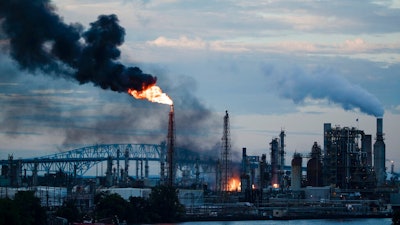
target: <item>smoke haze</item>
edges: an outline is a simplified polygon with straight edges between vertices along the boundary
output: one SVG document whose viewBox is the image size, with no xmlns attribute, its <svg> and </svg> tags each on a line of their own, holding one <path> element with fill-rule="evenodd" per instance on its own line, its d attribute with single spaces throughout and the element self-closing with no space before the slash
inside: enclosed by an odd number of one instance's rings
<svg viewBox="0 0 400 225">
<path fill-rule="evenodd" d="M 121 53 L 118 47 L 124 43 L 125 29 L 120 26 L 116 15 L 100 15 L 97 21 L 91 23 L 87 30 L 79 23 L 65 24 L 60 16 L 55 13 L 55 7 L 47 0 L 1 0 L 0 5 L 0 49 L 15 61 L 0 53 L 1 76 L 0 83 L 3 82 L 4 92 L 11 92 L 0 96 L 0 101 L 9 106 L 6 110 L 2 110 L 1 131 L 12 137 L 29 133 L 40 135 L 59 133 L 63 134 L 62 144 L 61 148 L 68 148 L 97 143 L 124 143 L 128 142 L 151 143 L 163 141 L 167 132 L 168 107 L 163 110 L 161 105 L 138 101 L 132 106 L 133 97 L 129 96 L 123 97 L 110 93 L 102 93 L 101 99 L 92 98 L 93 89 L 84 84 L 90 83 L 103 89 L 126 93 L 128 89 L 140 90 L 156 83 L 156 77 L 143 73 L 139 67 L 127 67 L 118 61 Z M 178 97 L 175 102 L 178 133 L 178 146 L 196 146 L 196 149 L 205 149 L 202 142 L 210 125 L 215 125 L 212 114 L 187 87 L 193 87 L 194 80 L 185 80 L 181 83 L 173 81 L 176 86 L 165 84 L 171 87 L 171 94 Z M 51 77 L 64 78 L 56 82 L 49 82 L 41 74 Z M 71 80 L 83 85 L 78 88 L 69 82 Z M 19 90 L 21 94 L 14 94 L 14 90 Z M 8 85 L 14 82 L 19 86 Z M 70 92 L 63 92 L 69 89 L 75 90 Z M 29 74 L 37 74 L 34 78 Z"/>
</svg>

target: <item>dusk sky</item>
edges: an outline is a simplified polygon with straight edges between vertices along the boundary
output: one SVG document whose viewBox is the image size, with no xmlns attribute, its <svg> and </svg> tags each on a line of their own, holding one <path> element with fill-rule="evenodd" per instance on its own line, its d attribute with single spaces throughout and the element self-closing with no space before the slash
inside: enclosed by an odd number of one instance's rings
<svg viewBox="0 0 400 225">
<path fill-rule="evenodd" d="M 176 121 L 177 144 L 199 151 L 219 151 L 225 109 L 229 111 L 233 156 L 237 157 L 244 146 L 250 155 L 270 154 L 269 144 L 283 128 L 286 133 L 286 164 L 290 164 L 294 152 L 309 153 L 315 140 L 323 147 L 323 123 L 329 123 L 343 127 L 357 127 L 376 138 L 376 116 L 383 117 L 387 159 L 395 161 L 395 169 L 400 168 L 400 0 L 363 0 L 245 1 L 193 1 L 183 0 L 143 1 L 127 0 L 116 1 L 94 0 L 58 0 L 52 2 L 54 11 L 64 23 L 85 34 L 79 40 L 80 46 L 86 46 L 89 30 L 98 16 L 115 14 L 125 32 L 122 44 L 117 46 L 121 53 L 111 60 L 127 67 L 139 67 L 143 73 L 157 77 L 157 84 L 174 100 Z M 73 75 L 76 69 L 67 60 L 61 60 L 51 54 L 55 41 L 45 38 L 41 48 L 53 63 L 32 68 L 21 66 L 14 53 L 10 31 L 20 26 L 4 25 L 7 20 L 7 10 L 0 11 L 0 58 L 0 159 L 6 159 L 9 153 L 18 158 L 36 157 L 103 143 L 139 143 L 158 144 L 166 140 L 169 106 L 135 99 L 120 89 L 113 91 L 90 79 Z M 34 21 L 41 19 L 34 12 L 23 17 L 31 23 L 29 34 L 52 32 L 52 27 L 41 22 L 36 25 Z M 53 31 L 68 36 L 68 31 Z M 32 61 L 25 61 L 26 65 L 32 65 Z"/>
</svg>

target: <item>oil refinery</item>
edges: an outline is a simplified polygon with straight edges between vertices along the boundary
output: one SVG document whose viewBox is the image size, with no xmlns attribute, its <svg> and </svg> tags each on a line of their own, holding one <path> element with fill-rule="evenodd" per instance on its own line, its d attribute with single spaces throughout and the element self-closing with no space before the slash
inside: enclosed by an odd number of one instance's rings
<svg viewBox="0 0 400 225">
<path fill-rule="evenodd" d="M 174 108 L 171 101 L 166 142 L 158 144 L 110 144 L 96 145 L 41 157 L 15 160 L 11 154 L 8 159 L 1 160 L 0 197 L 11 197 L 20 190 L 34 190 L 44 206 L 59 207 L 68 199 L 74 199 L 79 202 L 81 209 L 90 211 L 94 206 L 94 194 L 104 191 L 120 194 L 125 200 L 132 196 L 147 198 L 155 185 L 175 186 L 178 190 L 179 201 L 186 207 L 186 214 L 188 218 L 203 220 L 219 218 L 249 218 L 266 219 L 340 217 L 389 217 L 394 208 L 400 206 L 400 196 L 398 186 L 398 175 L 393 170 L 387 171 L 383 127 L 383 118 L 376 118 L 376 137 L 357 128 L 333 126 L 329 123 L 323 124 L 323 146 L 316 142 L 310 144 L 310 152 L 296 152 L 291 156 L 287 156 L 285 145 L 286 133 L 282 129 L 277 138 L 273 138 L 262 155 L 248 155 L 246 146 L 242 148 L 241 159 L 233 159 L 230 132 L 230 124 L 228 111 L 224 114 L 220 153 L 216 157 L 179 147 L 175 142 L 175 127 Z M 374 137 L 375 143 L 371 144 Z"/>
</svg>

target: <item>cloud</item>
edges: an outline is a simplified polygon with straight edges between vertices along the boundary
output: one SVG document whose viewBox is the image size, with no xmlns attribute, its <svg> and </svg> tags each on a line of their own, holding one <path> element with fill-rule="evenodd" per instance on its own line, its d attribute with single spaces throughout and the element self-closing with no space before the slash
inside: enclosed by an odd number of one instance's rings
<svg viewBox="0 0 400 225">
<path fill-rule="evenodd" d="M 163 47 L 184 48 L 187 49 L 205 49 L 207 45 L 204 41 L 199 38 L 191 39 L 185 36 L 182 36 L 178 39 L 169 39 L 163 36 L 161 36 L 156 39 L 152 41 L 149 41 L 146 43 L 152 46 Z"/>
<path fill-rule="evenodd" d="M 156 39 L 152 41 L 148 41 L 145 43 L 151 46 L 158 47 L 174 48 L 178 50 L 180 49 L 193 50 L 209 50 L 221 52 L 237 52 L 237 53 L 249 51 L 252 46 L 249 42 L 247 47 L 245 42 L 243 43 L 227 40 L 205 41 L 199 38 L 195 38 L 191 39 L 185 36 L 182 36 L 178 39 L 167 38 L 163 36 L 161 36 Z"/>
<path fill-rule="evenodd" d="M 392 106 L 391 109 L 392 109 L 391 112 L 395 114 L 400 114 L 400 105 L 395 105 L 397 106 Z"/>
<path fill-rule="evenodd" d="M 383 43 L 377 43 L 369 42 L 365 40 L 362 38 L 354 38 L 356 39 L 349 40 L 345 40 L 344 43 L 340 44 L 336 46 L 332 46 L 333 51 L 335 51 L 335 48 L 338 54 L 343 53 L 348 54 L 369 53 L 392 53 L 397 52 L 400 48 L 400 42 L 398 41 L 389 42 Z"/>
<path fill-rule="evenodd" d="M 292 39 L 284 40 L 265 40 L 253 38 L 238 40 L 211 40 L 207 41 L 199 38 L 195 38 L 191 39 L 183 35 L 178 39 L 169 38 L 161 36 L 152 41 L 147 41 L 146 44 L 153 47 L 162 48 L 167 48 L 178 51 L 184 49 L 189 51 L 208 50 L 219 52 L 234 53 L 239 54 L 244 53 L 248 53 L 252 54 L 257 53 L 263 54 L 268 53 L 288 54 L 293 53 L 300 54 L 309 53 L 314 55 L 331 56 L 341 56 L 346 57 L 361 58 L 376 62 L 382 62 L 386 61 L 394 63 L 393 57 L 398 58 L 397 51 L 400 50 L 400 42 L 395 41 L 391 42 L 381 43 L 371 41 L 367 41 L 363 38 L 359 37 L 352 39 L 344 39 L 341 43 L 333 42 L 326 42 L 324 39 L 325 35 L 321 35 L 320 41 L 305 41 Z"/>
<path fill-rule="evenodd" d="M 366 45 L 367 46 L 364 40 L 360 38 L 356 38 L 355 40 L 346 40 L 344 44 L 344 48 L 350 50 L 350 51 L 359 50 L 357 51 L 361 50 L 366 49 Z"/>
<path fill-rule="evenodd" d="M 312 52 L 316 53 L 320 50 L 318 46 L 315 44 L 310 42 L 294 41 L 288 41 L 284 42 L 279 42 L 275 44 L 271 44 L 270 47 L 272 47 L 271 49 L 279 50 L 281 52 Z"/>
</svg>

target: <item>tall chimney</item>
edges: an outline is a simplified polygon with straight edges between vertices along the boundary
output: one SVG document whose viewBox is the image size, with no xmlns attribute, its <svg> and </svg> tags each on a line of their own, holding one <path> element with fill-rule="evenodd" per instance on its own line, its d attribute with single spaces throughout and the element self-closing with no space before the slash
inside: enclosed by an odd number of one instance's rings
<svg viewBox="0 0 400 225">
<path fill-rule="evenodd" d="M 383 119 L 381 118 L 377 118 L 377 138 L 383 138 Z"/>
<path fill-rule="evenodd" d="M 385 183 L 386 176 L 386 172 L 385 161 L 386 161 L 385 156 L 385 145 L 383 135 L 383 119 L 381 118 L 377 118 L 377 127 L 376 140 L 374 144 L 374 167 L 376 175 L 377 185 L 378 187 L 384 185 Z"/>
<path fill-rule="evenodd" d="M 172 105 L 170 106 L 169 119 L 168 127 L 167 144 L 167 167 L 168 165 L 167 174 L 167 185 L 169 186 L 173 186 L 175 175 L 174 151 L 175 142 L 174 129 L 175 125 L 174 124 L 174 106 Z"/>
</svg>

